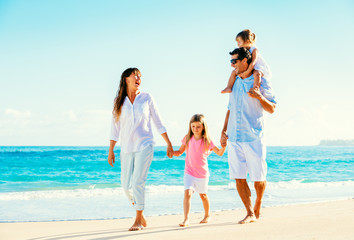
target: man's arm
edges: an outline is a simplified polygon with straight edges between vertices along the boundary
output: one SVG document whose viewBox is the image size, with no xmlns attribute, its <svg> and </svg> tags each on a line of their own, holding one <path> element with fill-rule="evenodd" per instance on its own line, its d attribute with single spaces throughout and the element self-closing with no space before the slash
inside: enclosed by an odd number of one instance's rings
<svg viewBox="0 0 354 240">
<path fill-rule="evenodd" d="M 259 88 L 251 88 L 248 93 L 249 96 L 255 98 L 259 100 L 264 110 L 272 114 L 273 113 L 274 113 L 276 106 L 276 104 L 270 101 L 263 96 L 260 92 Z"/>
<path fill-rule="evenodd" d="M 226 134 L 229 117 L 230 111 L 229 109 L 226 114 L 225 120 L 221 135 L 220 142 L 220 143 L 222 147 L 226 147 L 227 143 L 228 136 Z"/>
</svg>

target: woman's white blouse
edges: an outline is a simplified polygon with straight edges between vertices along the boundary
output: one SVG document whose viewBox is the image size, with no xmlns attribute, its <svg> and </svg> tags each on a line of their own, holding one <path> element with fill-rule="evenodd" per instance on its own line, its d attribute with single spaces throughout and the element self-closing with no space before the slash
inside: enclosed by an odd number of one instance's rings
<svg viewBox="0 0 354 240">
<path fill-rule="evenodd" d="M 142 151 L 146 147 L 151 144 L 155 144 L 153 137 L 151 125 L 151 120 L 153 120 L 159 134 L 166 132 L 166 129 L 161 119 L 156 105 L 152 96 L 148 93 L 142 92 L 136 96 L 133 105 L 128 97 L 125 98 L 122 108 L 120 117 L 118 121 L 115 121 L 115 116 L 112 117 L 111 132 L 110 140 L 118 141 L 120 137 L 121 152 L 125 153 Z"/>
</svg>

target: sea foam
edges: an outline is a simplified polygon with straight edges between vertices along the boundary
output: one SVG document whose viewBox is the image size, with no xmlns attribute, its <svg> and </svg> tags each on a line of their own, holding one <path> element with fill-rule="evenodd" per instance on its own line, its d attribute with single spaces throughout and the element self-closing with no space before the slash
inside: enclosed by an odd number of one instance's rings
<svg viewBox="0 0 354 240">
<path fill-rule="evenodd" d="M 111 196 L 124 195 L 124 191 L 121 187 L 109 188 L 96 188 L 93 184 L 90 189 L 57 190 L 39 191 L 12 192 L 0 193 L 0 201 L 17 200 L 49 199 L 66 199 L 71 198 L 71 199 L 88 197 L 107 196 L 107 197 Z M 328 182 L 304 182 L 304 180 L 292 180 L 294 181 L 282 182 L 267 182 L 267 190 L 288 189 L 288 190 L 295 189 L 315 189 L 327 187 L 345 187 L 352 190 L 354 195 L 354 181 Z M 184 191 L 184 187 L 180 185 L 147 185 L 146 190 L 147 194 L 168 194 L 181 193 Z M 209 191 L 226 191 L 235 190 L 235 182 L 231 182 L 227 185 L 219 185 L 209 186 Z M 253 189 L 253 184 L 250 181 L 249 185 Z"/>
</svg>

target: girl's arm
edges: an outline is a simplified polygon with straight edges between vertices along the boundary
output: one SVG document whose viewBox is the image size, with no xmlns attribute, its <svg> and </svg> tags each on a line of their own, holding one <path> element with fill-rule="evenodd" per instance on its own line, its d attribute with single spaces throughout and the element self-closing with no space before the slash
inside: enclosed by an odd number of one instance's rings
<svg viewBox="0 0 354 240">
<path fill-rule="evenodd" d="M 252 55 L 252 61 L 249 65 L 248 69 L 244 72 L 239 75 L 241 78 L 242 76 L 242 78 L 247 76 L 251 74 L 253 70 L 259 55 L 259 52 L 257 48 L 253 50 Z"/>
<path fill-rule="evenodd" d="M 173 156 L 181 156 L 185 150 L 186 149 L 186 145 L 184 144 L 183 143 L 178 151 L 173 151 Z"/>
<path fill-rule="evenodd" d="M 224 153 L 226 149 L 226 146 L 219 149 L 218 147 L 214 146 L 214 148 L 212 149 L 217 155 L 222 156 Z"/>
</svg>

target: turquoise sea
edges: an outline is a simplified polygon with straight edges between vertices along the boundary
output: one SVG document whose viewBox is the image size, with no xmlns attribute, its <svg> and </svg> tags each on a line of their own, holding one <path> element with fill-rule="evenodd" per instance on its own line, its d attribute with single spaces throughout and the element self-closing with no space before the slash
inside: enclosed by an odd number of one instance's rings
<svg viewBox="0 0 354 240">
<path fill-rule="evenodd" d="M 134 216 L 134 208 L 130 206 L 120 186 L 119 147 L 115 151 L 117 163 L 113 169 L 107 162 L 108 147 L 0 147 L 0 222 L 43 221 L 106 219 L 124 218 Z M 267 187 L 264 199 L 264 207 L 283 205 L 354 198 L 354 147 L 304 146 L 306 147 L 268 147 L 267 161 L 268 165 Z M 145 214 L 148 216 L 170 214 L 181 214 L 183 210 L 183 189 L 184 155 L 170 159 L 166 156 L 165 147 L 155 147 L 154 154 L 154 159 L 148 176 Z M 213 153 L 208 157 L 210 170 L 209 195 L 212 211 L 242 208 L 243 206 L 237 194 L 234 181 L 229 180 L 227 157 L 227 151 L 222 158 Z M 196 194 L 192 200 L 192 212 L 198 212 L 203 210 L 200 198 Z M 256 194 L 252 187 L 252 195 Z"/>
</svg>

